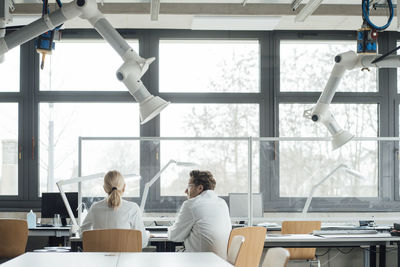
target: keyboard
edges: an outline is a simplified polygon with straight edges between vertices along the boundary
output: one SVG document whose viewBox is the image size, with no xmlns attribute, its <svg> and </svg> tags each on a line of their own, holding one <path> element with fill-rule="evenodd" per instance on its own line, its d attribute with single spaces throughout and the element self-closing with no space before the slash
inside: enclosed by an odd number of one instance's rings
<svg viewBox="0 0 400 267">
<path fill-rule="evenodd" d="M 168 231 L 168 227 L 170 226 L 146 226 L 146 228 L 145 226 L 146 230 L 151 231 Z"/>
<path fill-rule="evenodd" d="M 378 232 L 377 230 L 369 229 L 357 229 L 353 230 L 314 230 L 313 233 L 315 235 L 352 235 L 373 234 L 377 234 Z"/>
</svg>

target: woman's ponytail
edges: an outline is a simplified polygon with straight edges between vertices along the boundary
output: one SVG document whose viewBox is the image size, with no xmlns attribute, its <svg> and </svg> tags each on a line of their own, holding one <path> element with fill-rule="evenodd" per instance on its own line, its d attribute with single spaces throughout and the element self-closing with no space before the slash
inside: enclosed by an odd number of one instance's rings
<svg viewBox="0 0 400 267">
<path fill-rule="evenodd" d="M 122 201 L 122 195 L 124 188 L 125 184 L 123 176 L 118 171 L 114 170 L 110 171 L 105 175 L 104 180 L 104 189 L 108 195 L 107 202 L 107 203 L 110 208 L 117 209 L 120 205 Z"/>
</svg>

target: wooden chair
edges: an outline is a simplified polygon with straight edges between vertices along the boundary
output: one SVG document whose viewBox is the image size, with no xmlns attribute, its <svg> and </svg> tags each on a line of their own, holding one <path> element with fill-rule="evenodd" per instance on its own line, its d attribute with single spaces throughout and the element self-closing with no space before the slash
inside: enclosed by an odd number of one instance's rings
<svg viewBox="0 0 400 267">
<path fill-rule="evenodd" d="M 308 234 L 313 232 L 313 230 L 321 230 L 321 221 L 283 221 L 281 231 L 282 234 Z M 290 260 L 306 260 L 310 261 L 310 266 L 313 260 L 315 260 L 315 256 L 316 248 L 288 248 L 290 255 Z M 318 265 L 319 267 L 319 262 L 317 259 Z"/>
<path fill-rule="evenodd" d="M 8 259 L 13 258 L 22 254 L 25 253 L 26 246 L 28 237 L 28 228 L 26 220 L 10 219 L 0 219 L 0 259 Z"/>
<path fill-rule="evenodd" d="M 243 236 L 239 235 L 233 237 L 230 245 L 228 250 L 227 257 L 227 261 L 233 265 L 237 264 L 236 263 L 236 261 L 242 246 L 245 240 L 245 239 Z"/>
<path fill-rule="evenodd" d="M 142 252 L 142 235 L 141 231 L 137 230 L 125 229 L 103 229 L 101 230 L 94 230 L 84 231 L 82 235 L 82 240 L 83 248 L 84 252 Z"/>
<path fill-rule="evenodd" d="M 238 235 L 243 236 L 245 240 L 238 254 L 236 261 L 235 267 L 258 267 L 259 265 L 264 245 L 266 233 L 267 228 L 263 227 L 243 227 L 239 228 L 232 229 L 228 242 L 228 252 L 231 245 L 234 237 Z"/>
<path fill-rule="evenodd" d="M 290 256 L 290 254 L 288 250 L 283 248 L 278 247 L 276 248 L 269 248 L 267 252 L 263 262 L 262 267 L 286 267 Z"/>
</svg>

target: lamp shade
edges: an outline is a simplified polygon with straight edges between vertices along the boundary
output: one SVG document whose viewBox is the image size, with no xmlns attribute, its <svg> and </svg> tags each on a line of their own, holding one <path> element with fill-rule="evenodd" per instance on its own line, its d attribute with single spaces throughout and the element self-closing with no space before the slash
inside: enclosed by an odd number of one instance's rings
<svg viewBox="0 0 400 267">
<path fill-rule="evenodd" d="M 346 131 L 343 130 L 338 133 L 333 135 L 332 138 L 332 146 L 333 150 L 334 150 L 340 147 L 345 144 L 349 141 L 354 137 L 354 135 L 347 131 Z"/>
<path fill-rule="evenodd" d="M 142 102 L 139 104 L 140 114 L 141 124 L 143 124 L 147 122 L 159 114 L 164 108 L 168 106 L 170 102 L 168 102 L 157 96 L 155 96 L 151 95 Z"/>
</svg>

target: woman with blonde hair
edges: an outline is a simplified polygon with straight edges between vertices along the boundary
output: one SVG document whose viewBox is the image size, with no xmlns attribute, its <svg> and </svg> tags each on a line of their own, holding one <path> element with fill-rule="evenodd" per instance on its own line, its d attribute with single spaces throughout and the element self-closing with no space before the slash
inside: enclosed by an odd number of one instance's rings
<svg viewBox="0 0 400 267">
<path fill-rule="evenodd" d="M 103 188 L 108 195 L 108 197 L 101 201 L 93 203 L 81 227 L 81 232 L 93 229 L 131 229 L 140 230 L 142 233 L 142 247 L 146 247 L 149 239 L 149 232 L 146 231 L 143 223 L 141 211 L 139 207 L 136 203 L 127 201 L 122 199 L 122 196 L 125 190 L 126 185 L 123 177 L 120 172 L 114 170 L 109 172 L 105 175 Z"/>
</svg>

